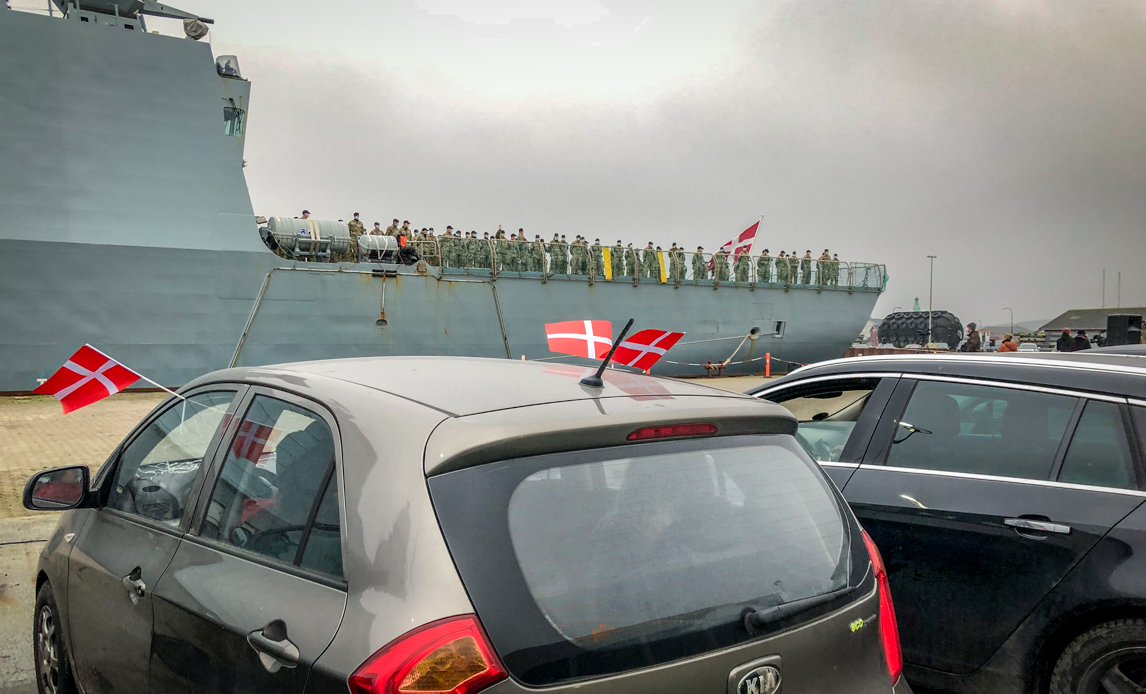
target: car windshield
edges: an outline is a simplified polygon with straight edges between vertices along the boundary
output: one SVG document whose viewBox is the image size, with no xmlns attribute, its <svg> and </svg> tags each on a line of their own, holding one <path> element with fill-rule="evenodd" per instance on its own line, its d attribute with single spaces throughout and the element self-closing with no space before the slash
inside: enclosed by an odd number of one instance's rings
<svg viewBox="0 0 1146 694">
<path fill-rule="evenodd" d="M 451 548 L 477 608 L 507 666 L 527 684 L 538 685 L 659 663 L 734 644 L 750 637 L 740 624 L 745 607 L 758 609 L 827 593 L 847 585 L 850 537 L 835 497 L 820 473 L 790 436 L 748 437 L 752 443 L 725 440 L 634 446 L 585 454 L 561 454 L 460 471 L 431 479 L 431 490 Z M 500 567 L 520 572 L 515 581 L 481 573 L 495 556 Z"/>
</svg>

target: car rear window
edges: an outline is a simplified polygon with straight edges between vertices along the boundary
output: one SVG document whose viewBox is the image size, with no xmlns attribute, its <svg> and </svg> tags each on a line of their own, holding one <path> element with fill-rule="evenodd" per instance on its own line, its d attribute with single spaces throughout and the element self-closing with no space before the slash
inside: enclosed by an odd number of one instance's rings
<svg viewBox="0 0 1146 694">
<path fill-rule="evenodd" d="M 584 677 L 609 674 L 687 657 L 750 639 L 742 624 L 742 612 L 815 596 L 846 587 L 849 578 L 850 534 L 836 497 L 821 474 L 790 436 L 759 436 L 643 445 L 523 459 L 468 469 L 431 478 L 431 492 L 451 550 L 478 613 L 511 673 L 528 685 L 544 685 Z"/>
</svg>

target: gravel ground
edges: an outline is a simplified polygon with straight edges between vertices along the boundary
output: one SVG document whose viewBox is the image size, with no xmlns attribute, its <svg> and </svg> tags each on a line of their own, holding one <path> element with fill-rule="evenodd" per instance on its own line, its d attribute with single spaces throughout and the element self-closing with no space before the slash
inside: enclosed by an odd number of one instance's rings
<svg viewBox="0 0 1146 694">
<path fill-rule="evenodd" d="M 54 467 L 76 464 L 88 464 L 94 473 L 128 432 L 157 404 L 165 398 L 165 393 L 121 393 L 64 416 L 57 400 L 49 396 L 28 396 L 0 397 L 0 520 L 29 514 L 22 506 L 21 497 L 26 480 L 36 472 Z"/>
</svg>

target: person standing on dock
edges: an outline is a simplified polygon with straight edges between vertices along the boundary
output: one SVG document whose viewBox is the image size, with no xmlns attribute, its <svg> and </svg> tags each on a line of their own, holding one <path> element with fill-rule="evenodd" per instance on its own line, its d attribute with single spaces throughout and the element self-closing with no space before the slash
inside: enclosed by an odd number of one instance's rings
<svg viewBox="0 0 1146 694">
<path fill-rule="evenodd" d="M 692 273 L 694 281 L 698 283 L 702 280 L 708 279 L 708 267 L 704 260 L 704 249 L 699 245 L 692 259 Z"/>
<path fill-rule="evenodd" d="M 771 264 L 772 260 L 769 256 L 769 250 L 765 248 L 762 254 L 757 260 L 757 283 L 767 284 L 771 282 Z"/>
<path fill-rule="evenodd" d="M 1073 351 L 1073 339 L 1070 333 L 1070 328 L 1063 327 L 1061 336 L 1056 340 L 1055 350 L 1059 352 L 1069 352 Z"/>
<path fill-rule="evenodd" d="M 969 352 L 978 352 L 982 351 L 981 337 L 977 329 L 977 324 L 973 322 L 967 324 L 967 340 L 964 345 L 962 351 Z"/>
</svg>

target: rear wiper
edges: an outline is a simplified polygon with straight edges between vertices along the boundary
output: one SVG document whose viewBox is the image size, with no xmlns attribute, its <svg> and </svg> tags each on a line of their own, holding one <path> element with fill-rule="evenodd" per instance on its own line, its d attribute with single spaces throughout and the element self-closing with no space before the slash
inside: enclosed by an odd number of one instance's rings
<svg viewBox="0 0 1146 694">
<path fill-rule="evenodd" d="M 763 632 L 764 628 L 768 625 L 788 618 L 843 597 L 855 591 L 859 586 L 853 586 L 820 595 L 797 600 L 758 610 L 750 607 L 745 608 L 742 612 L 743 625 L 748 633 L 754 636 Z"/>
</svg>

